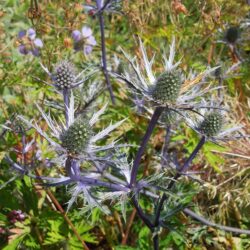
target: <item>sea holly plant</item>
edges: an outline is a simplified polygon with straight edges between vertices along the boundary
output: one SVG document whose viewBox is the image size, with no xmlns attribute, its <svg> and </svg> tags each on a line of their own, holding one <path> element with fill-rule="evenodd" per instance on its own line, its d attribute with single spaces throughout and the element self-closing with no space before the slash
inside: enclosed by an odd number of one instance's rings
<svg viewBox="0 0 250 250">
<path fill-rule="evenodd" d="M 39 179 L 52 180 L 51 185 L 67 185 L 73 183 L 78 184 L 78 193 L 83 192 L 88 195 L 90 187 L 94 186 L 101 187 L 99 186 L 110 188 L 120 192 L 126 192 L 129 190 L 126 186 L 103 181 L 101 176 L 104 174 L 106 178 L 116 179 L 114 176 L 103 173 L 106 169 L 115 164 L 112 158 L 112 151 L 117 149 L 123 146 L 114 141 L 109 144 L 101 146 L 95 144 L 105 137 L 124 122 L 123 120 L 115 124 L 110 125 L 97 133 L 94 133 L 93 127 L 100 117 L 105 111 L 107 105 L 105 105 L 91 117 L 84 111 L 76 116 L 75 113 L 74 97 L 72 89 L 79 85 L 84 80 L 77 80 L 78 76 L 71 63 L 67 61 L 63 61 L 56 65 L 53 73 L 49 73 L 47 69 L 45 69 L 51 77 L 53 81 L 53 85 L 63 96 L 65 111 L 65 120 L 58 122 L 52 119 L 50 115 L 45 113 L 39 105 L 38 108 L 51 131 L 51 138 L 47 133 L 42 130 L 36 122 L 29 121 L 22 116 L 17 117 L 31 127 L 32 127 L 43 137 L 48 141 L 53 149 L 58 153 L 58 157 L 51 161 L 64 165 L 68 176 L 59 179 L 39 176 Z M 82 176 L 80 169 L 80 165 L 91 161 L 95 169 Z M 88 201 L 93 205 L 93 203 L 100 207 L 93 197 L 92 199 L 90 193 L 87 197 Z M 17 170 L 25 173 L 26 168 L 18 167 Z M 9 157 L 8 162 L 12 162 Z M 108 151 L 108 155 L 104 154 Z M 72 196 L 76 199 L 77 196 Z M 13 166 L 17 166 L 15 163 Z"/>
<path fill-rule="evenodd" d="M 201 96 L 212 91 L 221 89 L 219 88 L 204 88 L 204 77 L 216 69 L 210 69 L 200 74 L 193 79 L 184 81 L 181 71 L 177 69 L 180 61 L 174 64 L 175 44 L 175 39 L 170 47 L 170 55 L 168 59 L 164 58 L 164 66 L 165 72 L 161 73 L 156 78 L 152 68 L 154 57 L 149 61 L 144 47 L 141 40 L 139 40 L 143 60 L 139 63 L 136 58 L 132 58 L 123 52 L 129 63 L 128 71 L 125 70 L 121 75 L 113 72 L 113 75 L 127 84 L 130 90 L 142 99 L 141 105 L 146 105 L 145 110 L 149 111 L 151 106 L 155 109 L 134 160 L 131 172 L 130 187 L 135 190 L 135 194 L 131 199 L 136 209 L 138 214 L 153 234 L 153 241 L 154 249 L 159 249 L 159 235 L 161 226 L 169 228 L 164 220 L 165 217 L 160 215 L 164 212 L 164 208 L 169 207 L 170 192 L 171 193 L 180 177 L 186 174 L 192 162 L 205 143 L 209 140 L 213 142 L 242 138 L 239 132 L 242 127 L 238 126 L 223 130 L 224 124 L 224 120 L 223 113 L 225 109 L 221 107 L 221 103 L 217 105 L 213 102 L 209 103 L 205 102 Z M 171 121 L 175 119 L 177 113 L 186 120 L 187 124 L 197 132 L 201 137 L 199 142 L 191 154 L 182 165 L 175 161 L 175 173 L 168 183 L 163 189 L 163 194 L 158 196 L 156 203 L 154 217 L 145 214 L 139 204 L 139 193 L 137 189 L 138 183 L 137 177 L 141 159 L 154 128 L 162 115 L 166 122 L 167 127 L 165 144 L 163 148 L 163 152 L 167 152 L 167 146 L 170 139 L 170 127 Z M 172 215 L 182 210 L 193 217 L 209 225 L 208 221 L 195 214 L 188 209 L 184 205 L 179 210 L 177 205 L 172 211 Z M 238 231 L 238 229 L 227 227 L 223 230 L 239 233 L 243 231 L 249 235 L 249 230 Z M 192 120 L 186 111 L 192 111 L 197 117 Z M 237 132 L 237 135 L 230 137 L 229 133 Z M 211 224 L 215 226 L 224 229 L 220 225 Z"/>
<path fill-rule="evenodd" d="M 222 87 L 211 87 L 208 81 L 208 76 L 219 68 L 207 69 L 203 72 L 186 74 L 181 67 L 181 60 L 175 63 L 175 39 L 171 42 L 169 56 L 163 56 L 162 71 L 155 71 L 153 65 L 156 57 L 149 59 L 143 42 L 139 39 L 142 62 L 124 52 L 128 65 L 123 73 L 108 72 L 106 55 L 103 12 L 112 10 L 114 1 L 102 1 L 96 0 L 96 6 L 91 6 L 94 15 L 98 16 L 101 32 L 102 58 L 102 69 L 114 104 L 113 93 L 109 80 L 110 74 L 118 80 L 126 83 L 131 94 L 137 98 L 133 103 L 139 104 L 150 119 L 144 135 L 133 159 L 129 153 L 131 146 L 117 139 L 104 140 L 126 123 L 126 119 L 114 122 L 100 130 L 102 119 L 108 107 L 96 93 L 101 91 L 100 86 L 92 77 L 98 70 L 88 68 L 79 73 L 77 67 L 68 59 L 60 61 L 54 65 L 51 71 L 41 63 L 41 69 L 46 72 L 50 80 L 42 82 L 52 87 L 52 91 L 61 97 L 61 103 L 51 106 L 53 110 L 48 110 L 44 103 L 37 101 L 36 106 L 41 115 L 39 119 L 30 119 L 20 114 L 13 120 L 7 122 L 4 127 L 22 136 L 22 157 L 15 160 L 9 154 L 4 159 L 21 175 L 26 175 L 39 181 L 42 186 L 53 187 L 64 186 L 68 188 L 70 197 L 68 201 L 67 210 L 72 209 L 73 204 L 82 201 L 83 211 L 92 212 L 96 207 L 108 215 L 112 212 L 111 204 L 119 204 L 124 218 L 126 220 L 126 207 L 130 204 L 135 207 L 138 215 L 151 232 L 154 249 L 159 249 L 160 245 L 159 237 L 162 227 L 174 232 L 172 220 L 181 211 L 207 225 L 238 234 L 250 234 L 249 230 L 240 229 L 218 225 L 209 221 L 193 212 L 189 207 L 195 194 L 199 192 L 199 182 L 190 169 L 194 160 L 206 142 L 220 143 L 225 140 L 238 139 L 242 137 L 241 126 L 227 127 L 224 117 L 229 108 L 222 108 L 222 100 L 219 104 L 207 99 Z M 161 160 L 166 158 L 172 124 L 178 122 L 180 117 L 198 134 L 199 141 L 189 156 L 180 148 L 177 159 Z M 156 126 L 166 127 L 166 135 L 157 171 L 152 172 L 146 177 L 140 174 L 142 158 L 153 131 Z M 52 153 L 48 159 L 43 174 L 36 174 L 36 161 L 27 158 L 26 154 L 37 145 L 34 138 L 28 143 L 26 135 L 27 130 L 35 131 L 36 135 L 46 140 Z M 88 56 L 96 42 L 89 27 L 83 26 L 82 31 L 74 30 L 72 34 L 75 51 L 81 50 Z M 26 36 L 26 40 L 42 47 L 42 43 L 30 31 L 19 38 Z M 59 168 L 57 176 L 45 175 L 52 167 Z M 144 211 L 141 200 L 146 200 L 150 205 L 150 210 Z M 86 103 L 96 104 L 90 107 Z M 84 248 L 89 248 L 83 244 Z"/>
</svg>

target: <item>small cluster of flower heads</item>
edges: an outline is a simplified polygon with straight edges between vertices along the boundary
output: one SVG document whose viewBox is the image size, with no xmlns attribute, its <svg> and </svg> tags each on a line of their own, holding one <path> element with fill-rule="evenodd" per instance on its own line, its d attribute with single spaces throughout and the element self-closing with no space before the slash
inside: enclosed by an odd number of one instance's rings
<svg viewBox="0 0 250 250">
<path fill-rule="evenodd" d="M 36 37 L 36 32 L 34 29 L 30 28 L 31 29 L 20 31 L 18 35 L 18 45 L 19 43 L 18 49 L 21 54 L 26 55 L 31 53 L 31 54 L 35 56 L 39 56 L 40 54 L 40 50 L 43 46 L 43 43 L 41 39 Z M 82 51 L 85 55 L 90 55 L 93 49 L 93 48 L 97 43 L 90 27 L 84 26 L 83 26 L 81 30 L 75 30 L 72 32 L 72 36 L 74 43 L 74 50 L 78 52 L 78 51 Z"/>
<path fill-rule="evenodd" d="M 93 33 L 91 29 L 92 28 L 86 27 L 88 26 L 83 26 L 81 31 L 78 30 L 74 30 L 72 33 L 72 37 L 74 41 L 74 47 L 75 51 L 84 51 L 82 52 L 86 55 L 89 55 L 92 51 L 94 46 L 97 44 L 95 39 L 93 35 L 91 34 Z"/>
<path fill-rule="evenodd" d="M 31 28 L 26 31 L 27 30 L 20 31 L 18 35 L 19 43 L 20 44 L 18 48 L 20 53 L 24 55 L 26 55 L 30 53 L 35 56 L 39 56 L 40 52 L 40 50 L 43 46 L 43 43 L 41 39 L 40 38 L 36 38 L 36 31 L 33 29 Z"/>
</svg>

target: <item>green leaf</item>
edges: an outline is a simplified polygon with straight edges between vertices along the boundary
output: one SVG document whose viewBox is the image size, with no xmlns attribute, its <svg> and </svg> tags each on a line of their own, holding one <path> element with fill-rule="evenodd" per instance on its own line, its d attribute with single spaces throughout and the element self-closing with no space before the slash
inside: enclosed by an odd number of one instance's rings
<svg viewBox="0 0 250 250">
<path fill-rule="evenodd" d="M 116 246 L 115 245 L 114 250 L 138 250 L 138 248 L 136 248 L 128 246 Z"/>
<path fill-rule="evenodd" d="M 25 234 L 23 234 L 18 237 L 12 241 L 7 244 L 9 245 L 5 247 L 1 250 L 14 250 L 18 249 L 18 245 L 21 243 L 27 234 L 26 232 Z"/>
<path fill-rule="evenodd" d="M 24 241 L 25 246 L 29 248 L 28 249 L 32 250 L 33 249 L 41 249 L 41 247 L 36 241 L 36 239 L 35 239 L 29 234 Z"/>
<path fill-rule="evenodd" d="M 0 225 L 4 225 L 7 221 L 7 216 L 3 215 L 5 214 L 0 213 Z"/>
<path fill-rule="evenodd" d="M 212 152 L 212 150 L 221 151 L 219 152 L 225 151 L 225 148 L 217 146 L 217 145 L 210 143 L 208 143 L 204 145 L 203 150 L 205 156 L 210 165 L 213 167 L 216 172 L 220 173 L 222 172 L 220 168 L 217 166 L 224 163 L 224 159 L 216 154 L 217 153 Z"/>
</svg>

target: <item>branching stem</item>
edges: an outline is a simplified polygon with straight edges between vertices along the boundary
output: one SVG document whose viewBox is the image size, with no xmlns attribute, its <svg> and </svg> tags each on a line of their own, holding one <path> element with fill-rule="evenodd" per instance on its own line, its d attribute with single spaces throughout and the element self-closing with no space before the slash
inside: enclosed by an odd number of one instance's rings
<svg viewBox="0 0 250 250">
<path fill-rule="evenodd" d="M 131 187 L 135 186 L 137 173 L 138 173 L 139 166 L 141 159 L 142 156 L 145 150 L 147 143 L 149 140 L 154 128 L 155 127 L 160 116 L 163 111 L 163 107 L 157 107 L 150 121 L 147 129 L 145 134 L 143 138 L 139 149 L 136 155 L 133 165 L 131 173 L 131 178 L 130 185 Z"/>
<path fill-rule="evenodd" d="M 100 12 L 98 16 L 99 20 L 100 29 L 101 35 L 101 41 L 102 59 L 102 68 L 103 72 L 109 92 L 112 103 L 113 104 L 115 104 L 115 99 L 112 87 L 109 76 L 107 68 L 106 51 L 105 37 L 104 24 L 104 19 L 103 15 L 102 6 L 100 5 L 100 1 L 96 0 L 97 7 Z"/>
<path fill-rule="evenodd" d="M 182 172 L 184 172 L 189 168 L 190 164 L 196 156 L 206 141 L 204 136 L 203 136 L 189 157 L 182 166 L 168 185 L 167 189 L 170 190 L 173 186 L 178 178 L 180 177 Z M 164 203 L 167 199 L 167 195 L 164 193 L 161 198 L 158 206 L 156 212 L 154 226 L 155 228 L 159 227 L 160 221 L 160 216 Z M 154 247 L 156 243 L 159 242 L 159 235 L 157 234 L 155 234 L 153 238 L 154 245 Z M 160 248 L 154 248 L 156 250 Z"/>
</svg>

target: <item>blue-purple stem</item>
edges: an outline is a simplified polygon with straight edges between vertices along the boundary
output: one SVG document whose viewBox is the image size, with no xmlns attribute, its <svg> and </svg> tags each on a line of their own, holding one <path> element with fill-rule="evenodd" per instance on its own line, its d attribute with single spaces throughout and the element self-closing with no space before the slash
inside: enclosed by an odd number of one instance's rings
<svg viewBox="0 0 250 250">
<path fill-rule="evenodd" d="M 69 125 L 69 116 L 68 112 L 69 104 L 69 91 L 68 89 L 64 89 L 63 92 L 64 103 L 65 115 L 66 126 L 68 129 Z"/>
<path fill-rule="evenodd" d="M 186 208 L 182 211 L 190 216 L 196 220 L 210 227 L 214 227 L 225 231 L 234 233 L 239 234 L 245 234 L 250 235 L 250 230 L 242 229 L 233 227 L 225 226 L 218 224 L 212 222 L 197 214 L 190 210 L 191 209 Z"/>
<path fill-rule="evenodd" d="M 79 176 L 80 174 L 80 169 L 78 160 L 70 157 L 69 155 L 67 159 L 66 158 L 65 167 L 68 177 L 69 175 L 72 178 L 76 176 Z"/>
<path fill-rule="evenodd" d="M 170 141 L 171 129 L 171 125 L 168 125 L 166 128 L 166 132 L 164 144 L 162 152 L 162 159 L 161 164 L 163 167 L 168 160 L 168 149 Z"/>
<path fill-rule="evenodd" d="M 150 121 L 147 129 L 145 134 L 143 138 L 139 149 L 136 155 L 133 165 L 131 173 L 131 177 L 130 186 L 132 188 L 136 186 L 136 179 L 138 171 L 141 158 L 145 150 L 147 143 L 149 140 L 154 128 L 155 127 L 160 116 L 163 111 L 163 107 L 157 107 L 155 110 L 153 115 Z M 135 194 L 131 197 L 133 204 L 136 209 L 137 213 L 140 218 L 151 231 L 152 233 L 154 229 L 154 227 L 153 223 L 150 220 L 145 214 L 141 208 L 138 202 L 138 199 Z"/>
<path fill-rule="evenodd" d="M 100 0 L 96 0 L 96 3 L 98 10 L 95 14 L 97 15 L 103 12 L 108 6 L 108 4 L 112 2 L 112 0 L 107 0 L 103 6 L 102 5 L 102 1 Z"/>
<path fill-rule="evenodd" d="M 145 134 L 143 138 L 139 149 L 136 155 L 133 165 L 131 173 L 131 178 L 130 185 L 131 187 L 135 186 L 136 182 L 136 179 L 138 171 L 141 158 L 145 150 L 147 143 L 149 140 L 154 128 L 155 127 L 160 116 L 163 111 L 164 108 L 162 107 L 157 107 L 155 110 L 153 115 L 150 121 L 147 129 Z"/>
<path fill-rule="evenodd" d="M 65 119 L 66 127 L 68 130 L 69 126 L 69 112 L 68 114 L 69 106 L 69 90 L 67 89 L 63 89 L 64 108 L 65 114 Z M 72 178 L 75 174 L 73 169 L 72 168 L 74 164 L 78 164 L 75 162 L 77 161 L 68 156 L 67 160 L 66 158 L 65 167 L 66 173 Z"/>
<path fill-rule="evenodd" d="M 190 164 L 196 156 L 197 155 L 199 151 L 205 143 L 206 140 L 204 136 L 203 136 L 189 157 L 178 171 L 167 187 L 168 190 L 170 190 L 173 186 L 178 178 L 180 177 L 182 172 L 184 172 L 189 168 Z M 160 223 L 160 214 L 163 207 L 164 203 L 167 199 L 167 197 L 165 193 L 164 193 L 160 200 L 159 204 L 157 208 L 155 218 L 154 227 L 158 227 Z M 159 240 L 159 238 L 158 234 L 154 234 L 156 235 L 153 237 L 154 246 Z M 155 250 L 159 249 L 159 247 L 157 248 L 155 248 Z"/>
<path fill-rule="evenodd" d="M 179 169 L 179 172 L 185 172 L 190 165 L 190 164 L 196 156 L 199 151 L 205 143 L 206 140 L 204 136 L 202 136 L 202 137 L 194 150 L 189 157 L 185 162 L 183 166 L 181 166 L 183 167 Z"/>
<path fill-rule="evenodd" d="M 131 199 L 133 203 L 133 204 L 136 209 L 138 215 L 149 229 L 151 230 L 152 233 L 154 229 L 154 226 L 150 220 L 144 213 L 141 208 L 138 202 L 138 199 L 134 196 L 132 196 Z"/>
<path fill-rule="evenodd" d="M 106 50 L 105 38 L 104 23 L 104 19 L 102 11 L 101 1 L 97 0 L 96 0 L 96 4 L 98 11 L 100 11 L 99 16 L 98 14 L 100 28 L 101 36 L 101 41 L 102 59 L 102 68 L 103 72 L 109 92 L 112 103 L 113 104 L 115 104 L 115 99 L 112 87 L 109 76 L 107 68 Z"/>
<path fill-rule="evenodd" d="M 101 180 L 88 177 L 80 176 L 75 176 L 73 179 L 73 180 L 82 182 L 83 183 L 88 185 L 89 186 L 95 186 L 106 187 L 115 191 L 121 191 L 128 192 L 131 190 L 128 187 L 121 185 L 113 183 L 106 182 Z"/>
</svg>

